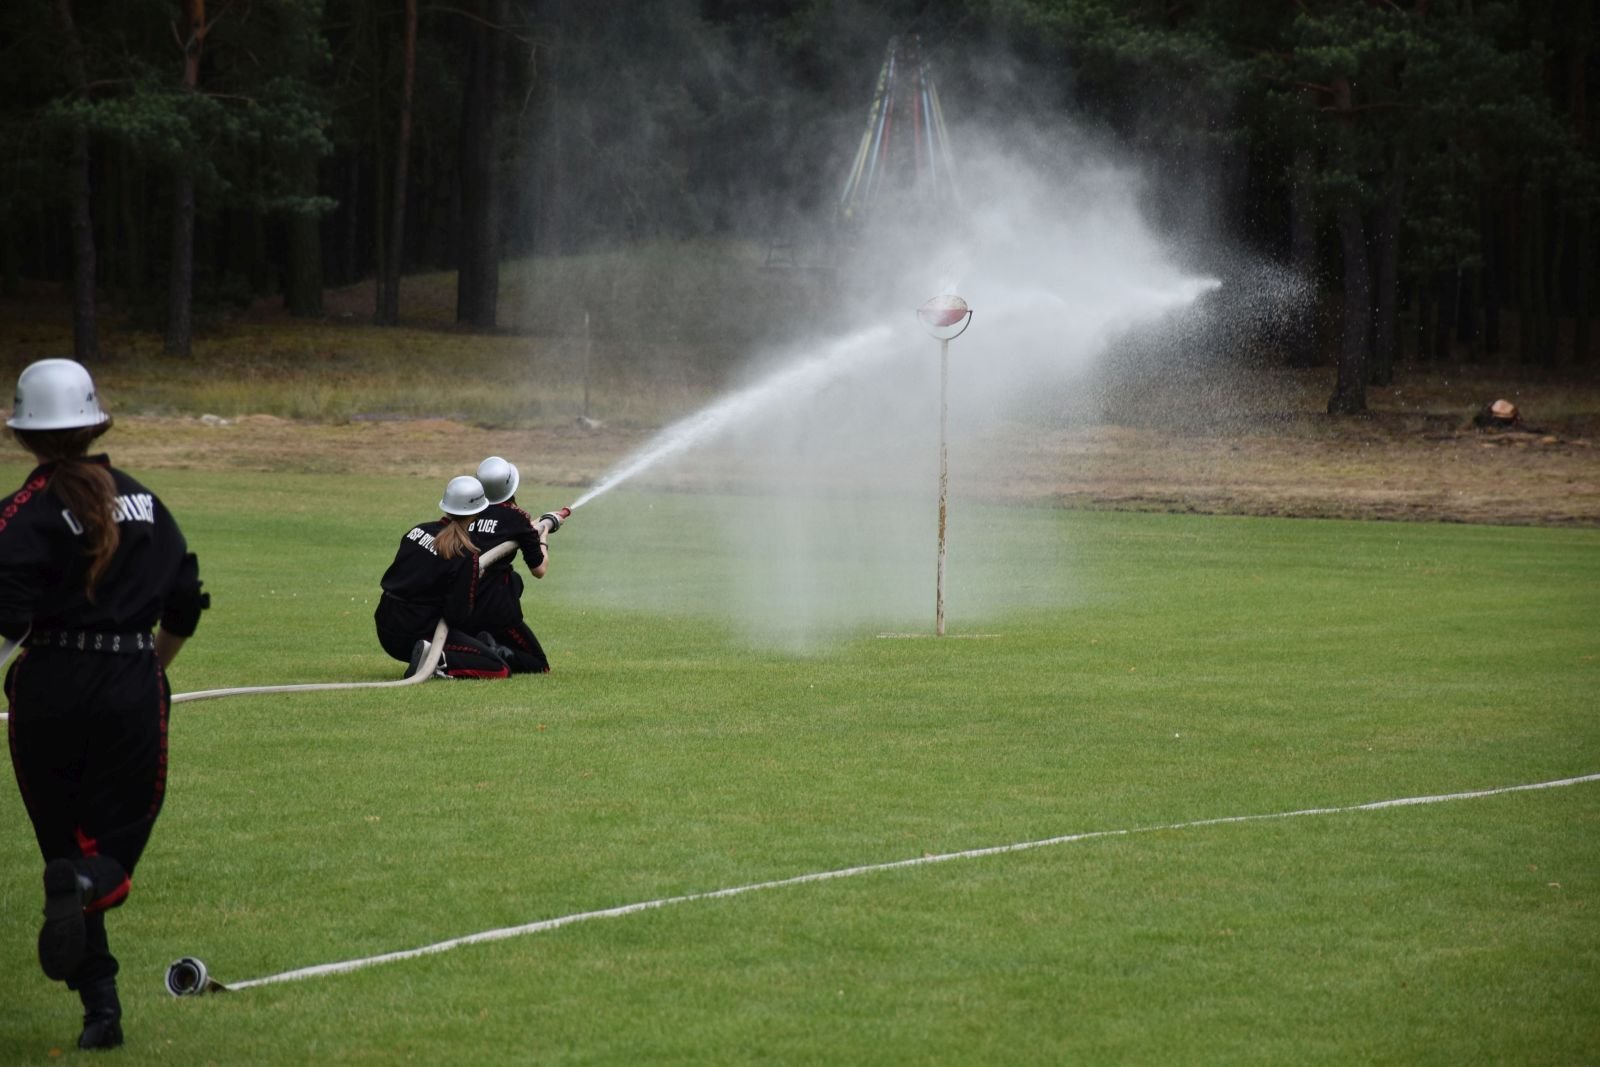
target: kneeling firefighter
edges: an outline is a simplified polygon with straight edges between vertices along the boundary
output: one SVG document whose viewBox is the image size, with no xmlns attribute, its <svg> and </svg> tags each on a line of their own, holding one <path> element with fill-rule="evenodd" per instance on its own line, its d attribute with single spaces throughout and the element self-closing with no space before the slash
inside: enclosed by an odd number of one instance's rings
<svg viewBox="0 0 1600 1067">
<path fill-rule="evenodd" d="M 474 476 L 460 476 L 449 481 L 438 505 L 443 513 L 440 519 L 415 525 L 401 539 L 395 559 L 381 578 L 382 594 L 374 616 L 379 641 L 388 655 L 409 665 L 404 676 L 411 677 L 429 655 L 431 637 L 440 618 L 450 627 L 435 673 L 440 677 L 492 679 L 508 677 L 512 669 L 496 650 L 472 634 L 480 583 L 479 549 L 468 534 L 469 520 L 489 506 L 482 485 Z"/>
<path fill-rule="evenodd" d="M 477 477 L 484 488 L 489 506 L 472 520 L 468 531 L 484 553 L 501 544 L 515 541 L 533 578 L 543 579 L 550 563 L 548 536 L 560 528 L 566 511 L 545 513 L 536 521 L 516 503 L 515 495 L 521 477 L 516 466 L 499 456 L 489 456 L 478 466 Z M 472 626 L 484 641 L 495 645 L 515 673 L 541 673 L 550 671 L 549 661 L 536 635 L 525 622 L 521 599 L 525 584 L 513 566 L 515 554 L 485 569 Z"/>
</svg>

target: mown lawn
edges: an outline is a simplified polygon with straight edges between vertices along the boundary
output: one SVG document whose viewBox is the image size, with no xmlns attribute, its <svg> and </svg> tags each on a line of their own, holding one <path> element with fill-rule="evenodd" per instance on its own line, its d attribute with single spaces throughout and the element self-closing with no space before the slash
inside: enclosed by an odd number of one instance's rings
<svg viewBox="0 0 1600 1067">
<path fill-rule="evenodd" d="M 171 793 L 128 906 L 113 917 L 129 1039 L 120 1063 L 1577 1063 L 1600 1058 L 1600 782 L 1436 804 L 1171 829 L 1175 824 L 1542 782 L 1600 772 L 1600 532 L 966 508 L 953 531 L 950 640 L 899 636 L 931 628 L 931 545 L 893 550 L 830 511 L 817 522 L 839 551 L 798 578 L 725 530 L 751 500 L 616 492 L 587 505 L 557 537 L 551 576 L 527 593 L 527 609 L 557 668 L 544 678 L 190 702 L 173 709 Z M 199 555 L 215 607 L 173 671 L 174 689 L 397 678 L 370 631 L 376 581 L 406 525 L 427 516 L 436 487 L 399 479 L 165 471 L 145 476 L 179 515 Z M 0 1062 L 48 1063 L 77 1037 L 76 1001 L 40 976 L 33 958 L 40 865 L 14 788 L 0 794 Z M 1142 829 L 1134 833 L 694 901 L 335 975 L 180 1001 L 161 990 L 166 963 L 196 954 L 224 981 L 250 979 L 560 916 L 814 873 L 1079 833 Z M 791 600 L 805 605 L 805 633 L 770 624 Z M 571 493 L 530 487 L 521 496 L 541 509 Z"/>
</svg>

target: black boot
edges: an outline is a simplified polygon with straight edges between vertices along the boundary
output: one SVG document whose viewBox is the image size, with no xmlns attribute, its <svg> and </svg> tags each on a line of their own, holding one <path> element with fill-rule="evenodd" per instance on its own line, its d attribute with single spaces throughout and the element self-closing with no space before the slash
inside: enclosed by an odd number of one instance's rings
<svg viewBox="0 0 1600 1067">
<path fill-rule="evenodd" d="M 410 678 L 418 673 L 431 648 L 431 642 L 425 639 L 419 639 L 414 643 L 404 678 Z"/>
<path fill-rule="evenodd" d="M 78 991 L 84 1008 L 84 1025 L 77 1047 L 88 1050 L 117 1048 L 123 1044 L 123 1033 L 120 1025 L 121 1009 L 117 993 L 115 978 L 103 978 L 84 986 Z"/>
<path fill-rule="evenodd" d="M 491 652 L 509 665 L 513 663 L 513 658 L 516 654 L 514 649 L 500 644 L 491 632 L 485 631 L 477 634 L 477 639 Z"/>
<path fill-rule="evenodd" d="M 85 954 L 84 906 L 93 891 L 91 880 L 78 872 L 71 859 L 59 858 L 49 862 L 44 872 L 45 918 L 38 938 L 38 956 L 43 973 L 52 980 L 66 980 L 76 971 Z"/>
</svg>

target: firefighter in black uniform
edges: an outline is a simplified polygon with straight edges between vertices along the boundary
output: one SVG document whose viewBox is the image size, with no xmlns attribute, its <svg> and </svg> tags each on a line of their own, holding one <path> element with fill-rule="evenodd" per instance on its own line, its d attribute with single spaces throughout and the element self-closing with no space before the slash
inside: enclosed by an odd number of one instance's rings
<svg viewBox="0 0 1600 1067">
<path fill-rule="evenodd" d="M 167 769 L 167 716 L 170 691 L 165 672 L 207 607 L 196 560 L 172 516 L 156 496 L 101 455 L 87 455 L 88 446 L 111 427 L 87 370 L 72 360 L 49 358 L 22 371 L 8 428 L 39 464 L 0 511 L 0 636 L 24 646 L 5 677 L 12 766 L 43 857 L 45 904 L 38 948 L 43 973 L 77 991 L 85 1011 L 80 1048 L 111 1048 L 123 1043 L 116 979 L 119 963 L 109 950 L 104 912 L 125 902 L 133 874 L 162 805 Z"/>
<path fill-rule="evenodd" d="M 450 627 L 436 673 L 443 678 L 505 678 L 511 669 L 494 648 L 472 636 L 482 576 L 478 557 L 479 549 L 466 532 L 470 519 L 488 506 L 481 484 L 474 477 L 462 476 L 449 481 L 439 505 L 444 513 L 440 519 L 416 525 L 402 537 L 396 557 L 381 579 L 382 593 L 374 618 L 380 643 L 389 655 L 408 664 L 405 677 L 415 674 L 430 651 L 430 640 L 441 617 Z"/>
<path fill-rule="evenodd" d="M 550 512 L 535 520 L 514 500 L 520 477 L 516 467 L 500 456 L 489 456 L 479 465 L 476 476 L 484 488 L 490 505 L 476 517 L 468 528 L 483 552 L 507 541 L 516 541 L 532 577 L 542 580 L 549 566 L 548 534 L 560 527 L 561 518 Z M 524 620 L 521 604 L 524 582 L 513 566 L 515 554 L 492 565 L 485 573 L 474 622 L 480 631 L 480 638 L 498 648 L 515 673 L 548 673 L 550 663 L 537 637 Z"/>
</svg>

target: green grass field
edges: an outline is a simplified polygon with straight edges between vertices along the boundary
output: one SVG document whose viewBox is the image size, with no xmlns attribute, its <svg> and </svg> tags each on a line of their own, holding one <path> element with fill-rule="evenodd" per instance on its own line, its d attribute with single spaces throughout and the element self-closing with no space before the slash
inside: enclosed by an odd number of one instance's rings
<svg viewBox="0 0 1600 1067">
<path fill-rule="evenodd" d="M 1509 786 L 1600 773 L 1600 531 L 1304 521 L 989 509 L 980 528 L 994 555 L 953 554 L 951 632 L 984 638 L 886 640 L 929 619 L 863 619 L 800 656 L 751 643 L 711 597 L 735 563 L 699 534 L 736 501 L 617 492 L 590 504 L 556 540 L 552 573 L 525 600 L 556 667 L 548 677 L 196 702 L 172 710 L 170 795 L 130 900 L 110 921 L 126 1012 L 123 1063 L 1465 1064 L 1600 1062 L 1600 782 L 1426 805 L 1168 829 L 1173 824 Z M 397 678 L 371 633 L 376 583 L 423 492 L 397 479 L 140 472 L 181 517 L 215 604 L 173 671 L 174 689 Z M 76 1051 L 77 1000 L 41 977 L 34 960 L 41 866 L 14 786 L 0 795 L 0 1063 L 39 1064 Z M 244 980 L 562 916 L 820 872 L 1095 831 L 1147 831 L 703 899 L 334 975 L 176 1001 L 161 989 L 167 963 L 195 954 L 223 981 Z M 1015 606 L 967 614 L 977 583 L 1016 591 Z M 599 587 L 639 589 L 636 605 L 593 594 Z"/>
</svg>

